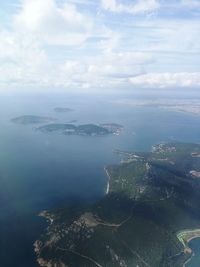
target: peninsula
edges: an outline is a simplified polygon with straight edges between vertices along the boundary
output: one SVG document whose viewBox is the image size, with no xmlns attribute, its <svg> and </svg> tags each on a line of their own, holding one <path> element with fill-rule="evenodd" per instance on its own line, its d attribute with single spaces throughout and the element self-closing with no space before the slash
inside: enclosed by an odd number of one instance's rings
<svg viewBox="0 0 200 267">
<path fill-rule="evenodd" d="M 69 206 L 64 209 L 45 212 L 41 214 L 49 221 L 49 225 L 45 233 L 34 244 L 38 262 L 42 266 L 64 266 L 75 267 L 80 266 L 97 267 L 130 267 L 134 266 L 149 267 L 181 267 L 191 258 L 193 254 L 188 242 L 192 239 L 200 236 L 200 178 L 193 175 L 192 171 L 200 172 L 200 145 L 196 144 L 172 143 L 161 143 L 153 147 L 151 152 L 130 152 L 116 151 L 126 157 L 120 164 L 108 166 L 105 169 L 108 176 L 108 183 L 105 196 L 94 204 L 82 204 Z"/>
</svg>

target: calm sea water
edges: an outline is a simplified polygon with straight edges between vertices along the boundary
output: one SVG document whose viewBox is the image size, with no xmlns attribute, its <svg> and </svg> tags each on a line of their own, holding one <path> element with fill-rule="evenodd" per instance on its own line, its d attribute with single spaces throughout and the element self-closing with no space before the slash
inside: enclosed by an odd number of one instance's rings
<svg viewBox="0 0 200 267">
<path fill-rule="evenodd" d="M 182 113 L 165 111 L 157 108 L 134 108 L 130 106 L 115 104 L 110 102 L 111 98 L 82 96 L 84 97 L 64 95 L 60 96 L 50 95 L 34 96 L 0 96 L 0 212 L 0 258 L 2 267 L 37 267 L 33 250 L 33 243 L 40 235 L 44 229 L 45 221 L 37 216 L 40 211 L 63 206 L 70 201 L 78 199 L 93 200 L 100 197 L 104 194 L 107 180 L 103 168 L 106 164 L 118 162 L 118 157 L 113 153 L 113 149 L 132 150 L 149 150 L 153 144 L 163 141 L 173 140 L 191 142 L 200 142 L 200 117 Z M 124 125 L 124 132 L 118 136 L 92 137 L 68 136 L 35 132 L 32 126 L 18 125 L 11 123 L 10 118 L 27 114 L 51 116 L 62 122 L 68 122 L 75 119 L 79 123 L 94 123 L 115 122 Z M 61 114 L 53 112 L 55 107 L 67 107 L 74 108 L 73 112 Z"/>
<path fill-rule="evenodd" d="M 196 238 L 192 240 L 189 243 L 189 245 L 194 253 L 194 255 L 191 260 L 191 262 L 190 260 L 186 266 L 187 267 L 199 267 L 200 265 L 200 238 Z"/>
</svg>

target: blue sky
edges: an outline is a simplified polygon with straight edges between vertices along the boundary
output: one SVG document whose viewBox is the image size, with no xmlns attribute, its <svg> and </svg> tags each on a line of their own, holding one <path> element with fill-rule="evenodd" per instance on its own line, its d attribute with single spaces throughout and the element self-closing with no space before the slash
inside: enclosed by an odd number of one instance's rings
<svg viewBox="0 0 200 267">
<path fill-rule="evenodd" d="M 0 91 L 12 88 L 50 88 L 68 90 L 98 90 L 131 88 L 129 90 L 136 88 L 192 88 L 200 86 L 200 0 L 131 0 L 25 0 L 9 0 L 0 2 Z"/>
</svg>

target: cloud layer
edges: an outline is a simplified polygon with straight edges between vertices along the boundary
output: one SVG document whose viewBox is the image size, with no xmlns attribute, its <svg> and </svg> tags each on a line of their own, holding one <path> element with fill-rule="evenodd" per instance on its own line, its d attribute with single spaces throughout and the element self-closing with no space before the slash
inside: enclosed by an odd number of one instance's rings
<svg viewBox="0 0 200 267">
<path fill-rule="evenodd" d="M 14 16 L 14 21 L 17 30 L 31 33 L 41 40 L 48 44 L 55 45 L 75 45 L 83 43 L 92 33 L 93 24 L 91 19 L 77 11 L 76 6 L 71 4 L 63 4 L 63 6 L 59 7 L 54 0 L 23 0 L 21 4 L 21 9 L 19 13 Z"/>
<path fill-rule="evenodd" d="M 165 88 L 172 87 L 200 87 L 200 80 L 199 58 L 200 52 L 200 1 L 192 0 L 161 1 L 157 0 L 137 0 L 133 1 L 127 0 L 101 0 L 97 1 L 81 0 L 23 0 L 16 2 L 10 0 L 11 5 L 2 5 L 2 15 L 0 19 L 0 90 L 11 87 L 36 86 L 58 87 L 80 89 L 100 90 L 110 88 L 122 88 L 151 87 Z"/>
<path fill-rule="evenodd" d="M 116 1 L 118 0 L 102 0 L 102 7 L 106 10 L 119 13 L 129 13 L 134 15 L 147 13 L 152 12 L 158 9 L 159 8 L 159 4 L 157 0 L 143 0 L 135 1 L 135 3 L 125 4 L 123 4 L 123 1 L 119 2 Z"/>
<path fill-rule="evenodd" d="M 140 86 L 150 88 L 167 88 L 172 87 L 170 88 L 185 87 L 200 87 L 200 72 L 196 73 L 150 73 L 135 77 L 130 78 L 130 82 L 135 86 Z"/>
</svg>

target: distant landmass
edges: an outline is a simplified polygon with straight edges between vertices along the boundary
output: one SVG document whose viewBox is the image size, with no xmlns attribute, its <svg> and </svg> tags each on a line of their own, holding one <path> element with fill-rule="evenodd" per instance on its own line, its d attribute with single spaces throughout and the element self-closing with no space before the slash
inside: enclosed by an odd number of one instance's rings
<svg viewBox="0 0 200 267">
<path fill-rule="evenodd" d="M 76 121 L 75 119 L 68 122 L 69 123 L 77 123 L 77 119 Z"/>
<path fill-rule="evenodd" d="M 124 157 L 120 164 L 105 167 L 108 178 L 106 194 L 102 199 L 93 204 L 75 204 L 66 208 L 53 211 L 44 211 L 39 215 L 46 218 L 49 223 L 47 230 L 34 245 L 38 263 L 42 266 L 54 267 L 61 266 L 76 267 L 80 266 L 93 267 L 131 267 L 135 266 L 146 267 L 180 267 L 190 260 L 193 254 L 189 244 L 190 240 L 200 236 L 200 145 L 194 144 L 173 143 L 167 144 L 161 143 L 153 147 L 152 152 L 139 152 L 115 151 Z"/>
<path fill-rule="evenodd" d="M 171 100 L 163 99 L 148 99 L 140 100 L 142 99 L 137 99 L 131 100 L 133 99 L 120 99 L 122 100 L 114 101 L 114 102 L 119 104 L 122 105 L 128 105 L 134 107 L 147 107 L 160 108 L 169 110 L 174 111 L 187 113 L 195 115 L 200 115 L 200 104 L 198 100 L 199 99 L 169 99 Z"/>
<path fill-rule="evenodd" d="M 55 112 L 64 113 L 70 112 L 74 110 L 70 108 L 56 107 L 54 110 Z"/>
<path fill-rule="evenodd" d="M 53 124 L 49 124 L 38 127 L 36 130 L 43 132 L 59 132 L 66 135 L 84 135 L 95 136 L 113 134 L 119 134 L 119 133 L 123 127 L 121 125 L 112 123 L 102 124 L 98 125 L 94 124 L 88 124 L 76 125 L 68 123 L 67 124 L 63 123 L 51 123 Z"/>
<path fill-rule="evenodd" d="M 25 116 L 21 116 L 11 119 L 12 122 L 19 124 L 25 124 L 23 125 L 32 124 L 36 124 L 49 123 L 54 121 L 56 120 L 50 117 L 39 116 L 33 115 L 23 115 Z"/>
</svg>

